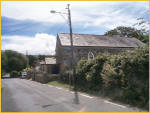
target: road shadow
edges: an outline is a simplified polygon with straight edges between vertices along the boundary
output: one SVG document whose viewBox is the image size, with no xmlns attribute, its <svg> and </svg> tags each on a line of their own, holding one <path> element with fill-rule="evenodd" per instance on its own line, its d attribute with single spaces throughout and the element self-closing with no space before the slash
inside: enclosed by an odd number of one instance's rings
<svg viewBox="0 0 150 113">
<path fill-rule="evenodd" d="M 74 103 L 76 104 L 80 104 L 79 99 L 77 87 L 77 76 L 75 74 L 74 85 Z"/>
<path fill-rule="evenodd" d="M 76 104 L 80 104 L 79 101 L 78 91 L 76 89 L 74 92 L 74 103 Z"/>
</svg>

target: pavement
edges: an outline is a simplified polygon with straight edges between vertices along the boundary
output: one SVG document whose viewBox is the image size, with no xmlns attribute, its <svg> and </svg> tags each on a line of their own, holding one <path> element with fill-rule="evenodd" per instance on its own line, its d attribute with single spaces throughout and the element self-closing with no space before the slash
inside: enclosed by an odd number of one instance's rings
<svg viewBox="0 0 150 113">
<path fill-rule="evenodd" d="M 42 84 L 34 81 L 23 79 L 15 78 L 7 79 L 2 79 L 2 112 L 146 112 L 142 110 L 137 108 L 122 104 L 113 102 L 108 100 L 101 97 L 97 97 L 82 93 L 78 92 L 74 92 L 67 89 L 50 85 L 46 84 Z"/>
</svg>

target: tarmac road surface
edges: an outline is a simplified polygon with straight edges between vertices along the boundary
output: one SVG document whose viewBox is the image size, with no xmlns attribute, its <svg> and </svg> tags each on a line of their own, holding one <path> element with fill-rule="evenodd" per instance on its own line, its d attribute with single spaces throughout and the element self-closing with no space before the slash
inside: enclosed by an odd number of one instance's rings
<svg viewBox="0 0 150 113">
<path fill-rule="evenodd" d="M 138 112 L 143 111 L 137 108 L 130 107 L 130 106 L 117 103 L 104 99 L 100 97 L 95 97 L 87 94 L 76 92 L 71 91 L 67 89 L 54 86 L 45 84 L 43 84 L 29 80 L 21 79 L 17 78 L 14 78 L 10 79 L 2 79 L 2 112 Z"/>
</svg>

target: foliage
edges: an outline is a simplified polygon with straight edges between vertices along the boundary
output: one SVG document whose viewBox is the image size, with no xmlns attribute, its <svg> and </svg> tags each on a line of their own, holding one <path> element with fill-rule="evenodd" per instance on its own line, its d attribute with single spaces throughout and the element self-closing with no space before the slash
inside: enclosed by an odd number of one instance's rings
<svg viewBox="0 0 150 113">
<path fill-rule="evenodd" d="M 19 75 L 20 74 L 16 71 L 11 71 L 10 76 L 12 78 L 18 77 Z"/>
<path fill-rule="evenodd" d="M 88 64 L 91 64 L 86 60 L 80 60 L 77 65 L 76 72 L 78 78 L 78 82 L 77 80 L 78 84 L 82 85 L 86 84 L 87 80 L 86 79 L 86 73 L 90 70 L 88 69 L 92 66 Z"/>
<path fill-rule="evenodd" d="M 60 80 L 53 80 L 55 81 L 51 81 L 46 84 L 48 84 L 61 87 L 65 88 L 69 88 L 73 89 L 75 87 L 71 85 L 69 85 L 64 83 L 59 81 Z"/>
<path fill-rule="evenodd" d="M 13 71 L 20 71 L 25 68 L 27 64 L 27 60 L 26 56 L 22 54 L 15 51 L 10 50 L 6 50 L 2 52 L 2 68 L 3 72 L 9 73 Z"/>
<path fill-rule="evenodd" d="M 73 74 L 71 70 L 65 70 L 65 71 L 60 77 L 60 81 L 64 83 L 73 84 Z"/>
<path fill-rule="evenodd" d="M 104 55 L 102 54 L 97 57 L 93 60 L 81 60 L 78 64 L 76 70 L 76 72 L 78 76 L 78 84 L 86 89 L 96 91 L 98 92 L 103 90 L 107 95 L 121 100 L 131 104 L 140 106 L 141 107 L 145 107 L 148 102 L 149 98 L 148 93 L 149 95 L 149 52 L 148 47 L 143 47 L 145 48 L 138 48 L 132 51 L 127 51 L 120 54 L 114 55 Z M 83 84 L 83 83 L 87 85 L 83 85 Z"/>
<path fill-rule="evenodd" d="M 148 97 L 149 73 L 149 54 L 148 47 L 144 48 L 139 48 L 133 51 L 123 53 L 119 55 L 111 56 L 111 58 L 106 62 L 102 72 L 102 77 L 104 82 L 104 86 L 106 89 L 113 90 L 113 88 L 119 87 L 123 92 L 123 95 L 121 95 L 121 98 L 125 101 L 129 103 L 136 104 L 138 103 L 139 106 L 145 106 L 148 101 Z"/>
<path fill-rule="evenodd" d="M 28 72 L 26 71 L 31 71 L 33 69 L 28 67 L 22 70 L 24 71 Z"/>
<path fill-rule="evenodd" d="M 105 33 L 104 35 L 113 36 L 113 35 L 117 35 L 125 37 L 134 37 L 145 43 L 148 43 L 149 41 L 149 37 L 148 33 L 144 33 L 146 32 L 142 30 L 144 29 L 140 29 L 140 30 L 130 27 L 129 27 L 120 26 L 116 28 Z"/>
<path fill-rule="evenodd" d="M 2 75 L 4 75 L 6 73 L 7 65 L 8 62 L 7 57 L 2 50 L 1 61 L 1 67 Z"/>
<path fill-rule="evenodd" d="M 39 61 L 44 60 L 45 60 L 45 55 L 38 55 L 38 60 L 41 60 Z"/>
<path fill-rule="evenodd" d="M 28 55 L 29 65 L 29 66 L 33 66 L 36 60 L 37 62 L 38 58 L 38 57 L 34 55 Z"/>
<path fill-rule="evenodd" d="M 102 54 L 100 55 L 93 60 L 87 60 L 89 61 L 83 60 L 81 60 L 78 64 L 76 69 L 76 73 L 78 77 L 77 80 L 78 78 L 78 84 L 82 84 L 82 85 L 86 83 L 88 85 L 85 87 L 92 89 L 92 90 L 96 90 L 100 88 L 102 83 L 102 79 L 101 78 L 100 73 L 103 67 L 103 65 L 105 61 L 107 58 L 107 56 L 106 56 Z"/>
</svg>

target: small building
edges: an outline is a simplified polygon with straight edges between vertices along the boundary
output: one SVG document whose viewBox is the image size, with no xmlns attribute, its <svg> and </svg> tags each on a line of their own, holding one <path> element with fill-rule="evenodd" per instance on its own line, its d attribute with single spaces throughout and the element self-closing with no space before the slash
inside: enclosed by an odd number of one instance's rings
<svg viewBox="0 0 150 113">
<path fill-rule="evenodd" d="M 56 57 L 54 56 L 48 56 L 50 57 L 45 57 L 44 61 L 36 62 L 33 70 L 32 76 L 32 80 L 39 81 L 37 82 L 45 83 L 49 82 L 52 78 L 58 77 L 59 73 L 59 69 L 56 63 Z"/>
<path fill-rule="evenodd" d="M 56 63 L 56 59 L 53 55 L 53 57 L 46 57 L 45 60 L 40 62 L 40 66 L 41 64 L 40 69 L 43 73 L 52 74 L 58 74 L 59 73 L 59 69 Z"/>
<path fill-rule="evenodd" d="M 135 48 L 140 47 L 146 45 L 136 38 L 130 37 L 131 38 L 116 36 L 111 36 L 113 37 L 101 35 L 82 34 L 73 34 L 73 39 L 74 53 L 75 65 L 81 59 L 92 59 L 96 56 L 101 53 L 110 54 L 117 54 L 124 51 L 128 50 L 132 50 Z M 71 65 L 71 52 L 70 35 L 67 33 L 58 33 L 57 37 L 56 48 L 56 63 L 59 68 L 60 74 L 64 72 L 66 71 L 64 70 L 70 69 Z"/>
</svg>

